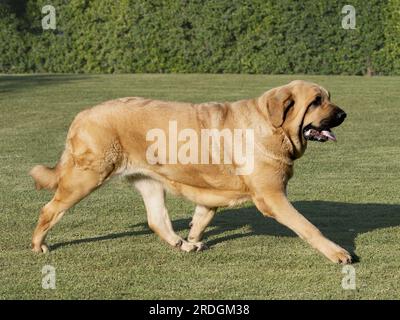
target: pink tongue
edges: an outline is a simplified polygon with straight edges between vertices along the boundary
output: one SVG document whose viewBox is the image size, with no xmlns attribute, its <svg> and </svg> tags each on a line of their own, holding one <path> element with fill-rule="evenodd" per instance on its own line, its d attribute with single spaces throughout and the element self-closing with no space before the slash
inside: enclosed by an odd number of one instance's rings
<svg viewBox="0 0 400 320">
<path fill-rule="evenodd" d="M 335 141 L 337 140 L 335 134 L 334 136 L 333 132 L 327 130 L 323 130 L 322 132 L 321 130 L 321 134 L 326 137 L 330 140 Z"/>
</svg>

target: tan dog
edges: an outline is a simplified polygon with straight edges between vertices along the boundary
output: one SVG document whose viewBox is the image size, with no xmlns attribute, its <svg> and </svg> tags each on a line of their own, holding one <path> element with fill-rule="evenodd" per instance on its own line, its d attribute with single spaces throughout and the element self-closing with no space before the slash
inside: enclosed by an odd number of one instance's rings
<svg viewBox="0 0 400 320">
<path fill-rule="evenodd" d="M 202 250 L 204 246 L 201 240 L 204 231 L 211 221 L 218 207 L 231 206 L 251 199 L 264 216 L 273 218 L 289 228 L 335 263 L 351 263 L 351 258 L 348 252 L 323 236 L 320 231 L 305 218 L 291 205 L 286 196 L 286 186 L 293 173 L 293 161 L 303 155 L 308 140 L 326 141 L 336 139 L 330 129 L 341 124 L 346 116 L 345 112 L 331 102 L 328 91 L 315 84 L 302 81 L 293 81 L 287 85 L 269 90 L 258 98 L 228 103 L 214 103 L 196 104 L 159 101 L 134 97 L 109 101 L 79 113 L 74 120 L 68 132 L 65 151 L 55 168 L 36 166 L 30 172 L 36 183 L 36 187 L 56 190 L 53 199 L 43 207 L 32 240 L 33 252 L 46 252 L 49 248 L 43 243 L 47 233 L 60 219 L 66 211 L 112 177 L 125 174 L 142 196 L 146 207 L 149 227 L 171 245 L 185 251 Z M 228 162 L 211 164 L 170 161 L 175 157 L 171 149 L 184 145 L 181 138 L 177 147 L 171 138 L 171 120 L 179 133 L 188 128 L 200 137 L 202 129 L 234 130 L 252 130 L 254 136 L 253 169 L 246 174 L 234 174 L 240 166 L 233 155 Z M 174 232 L 165 204 L 165 190 L 184 197 L 197 204 L 191 224 L 188 240 L 184 240 Z M 169 149 L 168 155 L 160 149 L 155 152 L 156 161 L 149 161 L 148 155 L 154 140 L 149 141 L 149 132 L 155 128 L 164 132 Z M 201 159 L 208 160 L 213 156 L 210 151 Z M 218 154 L 233 146 L 226 143 Z M 184 136 L 191 136 L 186 130 Z"/>
</svg>

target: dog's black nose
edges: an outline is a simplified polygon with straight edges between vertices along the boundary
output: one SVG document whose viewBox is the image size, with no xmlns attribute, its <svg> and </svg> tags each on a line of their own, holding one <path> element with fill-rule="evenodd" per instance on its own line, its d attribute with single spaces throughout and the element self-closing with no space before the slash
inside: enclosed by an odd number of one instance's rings
<svg viewBox="0 0 400 320">
<path fill-rule="evenodd" d="M 347 114 L 343 111 L 341 111 L 337 113 L 336 116 L 338 120 L 342 122 L 346 118 Z"/>
</svg>

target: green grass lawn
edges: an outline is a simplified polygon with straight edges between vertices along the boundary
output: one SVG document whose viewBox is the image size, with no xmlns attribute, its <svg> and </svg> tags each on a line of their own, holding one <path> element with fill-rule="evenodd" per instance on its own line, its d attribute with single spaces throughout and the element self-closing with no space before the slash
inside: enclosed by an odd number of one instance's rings
<svg viewBox="0 0 400 320">
<path fill-rule="evenodd" d="M 220 75 L 28 75 L 24 76 L 0 76 L 0 299 L 211 299 L 333 299 L 400 298 L 400 88 L 400 77 L 379 77 Z M 296 207 L 331 239 L 356 254 L 360 259 L 355 265 L 357 290 L 342 290 L 342 267 L 331 263 L 288 230 L 270 219 L 264 218 L 250 203 L 242 208 L 220 210 L 204 237 L 210 249 L 204 252 L 187 254 L 170 248 L 147 228 L 143 201 L 125 180 L 114 180 L 95 192 L 68 212 L 48 236 L 51 253 L 39 256 L 30 251 L 31 234 L 37 221 L 40 208 L 51 198 L 51 192 L 35 190 L 28 172 L 34 164 L 55 164 L 63 148 L 68 126 L 78 111 L 106 100 L 126 96 L 142 96 L 154 98 L 197 102 L 235 100 L 257 96 L 268 89 L 294 79 L 304 79 L 317 82 L 330 90 L 335 103 L 344 108 L 348 115 L 344 124 L 335 130 L 339 143 L 310 143 L 305 156 L 296 162 L 294 175 L 289 185 L 289 197 Z M 194 205 L 185 200 L 169 197 L 168 206 L 176 232 L 186 237 Z M 42 289 L 42 267 L 48 264 L 56 267 L 56 290 Z"/>
</svg>

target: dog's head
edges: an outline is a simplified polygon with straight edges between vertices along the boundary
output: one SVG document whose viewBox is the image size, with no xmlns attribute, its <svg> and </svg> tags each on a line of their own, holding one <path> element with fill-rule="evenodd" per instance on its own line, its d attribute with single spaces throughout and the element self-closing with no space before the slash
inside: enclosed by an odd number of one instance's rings
<svg viewBox="0 0 400 320">
<path fill-rule="evenodd" d="M 260 100 L 262 104 L 261 108 L 265 108 L 269 121 L 274 128 L 282 128 L 291 141 L 295 148 L 297 156 L 301 156 L 305 149 L 307 141 L 315 141 L 324 142 L 330 140 L 336 141 L 336 138 L 331 129 L 339 125 L 344 121 L 346 114 L 343 110 L 330 101 L 330 95 L 328 91 L 322 87 L 313 83 L 298 80 L 292 82 L 287 85 L 272 89 L 265 93 Z"/>
</svg>

